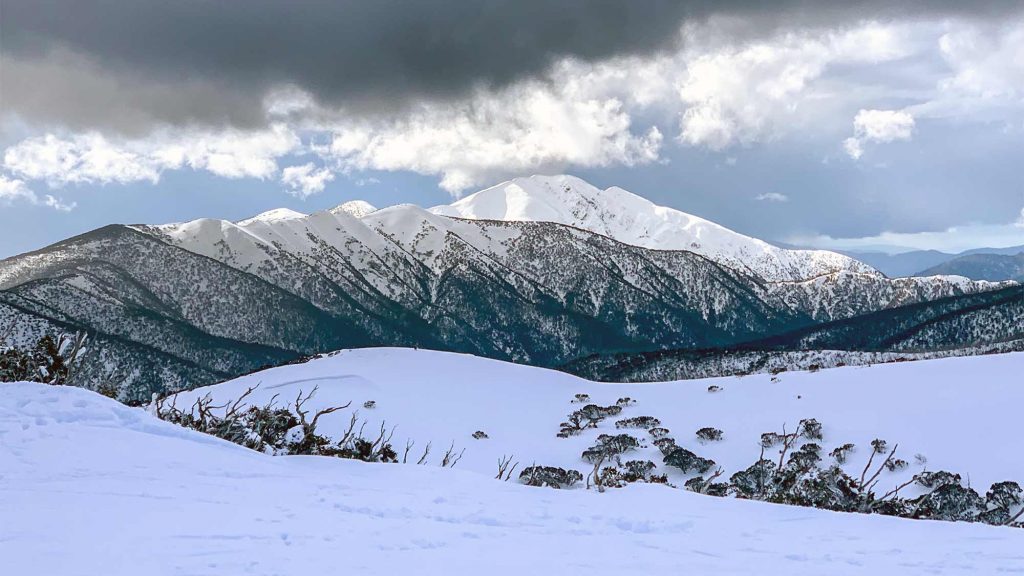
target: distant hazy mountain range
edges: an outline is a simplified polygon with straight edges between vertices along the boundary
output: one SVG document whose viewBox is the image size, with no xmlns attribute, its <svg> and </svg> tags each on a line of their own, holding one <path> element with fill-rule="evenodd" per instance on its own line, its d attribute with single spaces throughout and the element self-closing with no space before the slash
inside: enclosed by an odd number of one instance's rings
<svg viewBox="0 0 1024 576">
<path fill-rule="evenodd" d="M 959 275 L 974 279 L 999 281 L 1008 279 L 1024 283 L 1024 249 L 1020 252 L 1014 255 L 974 253 L 961 256 L 940 264 L 918 273 L 919 276 L 940 275 Z"/>
<path fill-rule="evenodd" d="M 564 366 L 581 358 L 652 351 L 724 349 L 758 341 L 774 350 L 802 347 L 893 349 L 938 349 L 1021 338 L 1024 313 L 1013 301 L 1021 286 L 946 276 L 890 279 L 860 261 L 829 251 L 782 249 L 683 212 L 658 206 L 619 188 L 600 190 L 570 175 L 516 179 L 430 211 L 407 204 L 378 210 L 362 201 L 309 215 L 278 209 L 238 222 L 207 219 L 157 226 L 109 226 L 0 262 L 0 336 L 21 346 L 47 332 L 85 330 L 92 334 L 90 376 L 116 381 L 127 396 L 148 397 L 149 392 L 196 387 L 304 355 L 342 348 L 388 345 L 430 347 L 543 366 Z M 891 310 L 881 331 L 872 320 L 856 325 L 856 318 Z M 844 321 L 854 322 L 851 329 L 832 327 Z"/>
<path fill-rule="evenodd" d="M 1016 267 L 1012 265 L 1013 260 L 1004 257 L 1024 254 L 1024 245 L 1005 248 L 979 248 L 956 254 L 942 252 L 934 250 L 912 251 L 895 254 L 874 252 L 839 251 L 869 265 L 890 277 L 921 276 L 940 274 L 955 274 L 978 280 L 1019 280 L 1022 275 L 1019 260 Z"/>
</svg>

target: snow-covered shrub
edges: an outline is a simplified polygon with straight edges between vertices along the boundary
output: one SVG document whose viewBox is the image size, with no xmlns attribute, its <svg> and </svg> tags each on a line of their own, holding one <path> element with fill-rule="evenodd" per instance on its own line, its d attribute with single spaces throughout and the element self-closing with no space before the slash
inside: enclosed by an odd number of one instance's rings
<svg viewBox="0 0 1024 576">
<path fill-rule="evenodd" d="M 795 443 L 803 439 L 814 440 L 820 440 L 823 438 L 821 425 L 815 418 L 799 420 L 796 429 L 792 432 L 787 432 L 784 427 L 783 432 L 769 432 L 761 434 L 761 446 L 764 448 L 770 448 L 781 444 L 786 452 Z"/>
<path fill-rule="evenodd" d="M 688 490 L 699 493 L 714 496 L 722 497 L 727 496 L 729 484 L 722 482 L 714 482 L 715 476 L 708 478 L 701 476 L 696 476 L 684 482 L 684 487 Z"/>
<path fill-rule="evenodd" d="M 697 437 L 703 442 L 714 441 L 720 441 L 723 437 L 723 432 L 719 429 L 711 427 L 706 427 L 699 429 L 696 433 Z"/>
<path fill-rule="evenodd" d="M 615 416 L 621 413 L 623 407 L 615 405 L 603 407 L 593 404 L 589 404 L 569 414 L 567 421 L 560 423 L 560 430 L 557 436 L 562 438 L 577 435 L 585 429 L 590 428 L 596 428 L 599 423 L 608 417 Z"/>
<path fill-rule="evenodd" d="M 927 488 L 938 488 L 945 485 L 952 484 L 959 484 L 961 481 L 961 476 L 947 471 L 925 471 L 918 474 L 915 478 L 916 483 Z"/>
<path fill-rule="evenodd" d="M 586 403 L 590 402 L 590 395 L 583 393 L 578 393 L 574 395 L 574 399 L 570 403 Z"/>
<path fill-rule="evenodd" d="M 817 443 L 806 443 L 798 449 L 790 453 L 789 459 L 787 464 L 797 470 L 808 470 L 818 464 L 821 460 L 820 454 L 821 448 Z"/>
<path fill-rule="evenodd" d="M 616 405 L 621 407 L 625 407 L 636 403 L 636 401 L 630 397 L 621 397 L 616 401 Z"/>
<path fill-rule="evenodd" d="M 289 409 L 271 404 L 242 408 L 242 402 L 255 388 L 248 391 L 234 403 L 214 406 L 212 398 L 208 395 L 196 399 L 190 408 L 182 410 L 177 407 L 175 397 L 169 405 L 164 399 L 157 402 L 155 414 L 161 419 L 188 428 L 212 435 L 255 450 L 272 454 L 289 454 L 296 450 L 311 452 L 330 443 L 326 438 L 314 436 L 307 438 L 297 417 Z"/>
<path fill-rule="evenodd" d="M 850 453 L 854 451 L 855 447 L 853 443 L 846 443 L 834 449 L 830 452 L 830 456 L 839 464 L 844 464 L 847 460 Z"/>
<path fill-rule="evenodd" d="M 958 483 L 948 483 L 940 486 L 929 493 L 915 500 L 915 517 L 952 521 L 965 521 L 972 522 L 977 521 L 979 517 L 985 510 L 985 501 L 975 490 L 965 487 Z"/>
<path fill-rule="evenodd" d="M 781 443 L 783 436 L 775 432 L 768 432 L 762 434 L 760 438 L 760 443 L 761 447 L 766 448 L 770 448 L 776 445 Z"/>
<path fill-rule="evenodd" d="M 662 453 L 663 455 L 667 455 L 677 448 L 675 439 L 670 437 L 658 437 L 653 443 Z"/>
<path fill-rule="evenodd" d="M 580 472 L 571 469 L 567 470 L 562 468 L 549 466 L 532 466 L 523 469 L 519 476 L 520 482 L 529 486 L 544 487 L 548 487 L 558 489 L 569 487 L 583 480 L 583 476 Z"/>
<path fill-rule="evenodd" d="M 886 440 L 876 439 L 871 442 L 872 451 L 856 477 L 841 468 L 854 450 L 854 444 L 842 444 L 829 453 L 836 463 L 822 469 L 822 446 L 814 441 L 822 438 L 822 426 L 815 419 L 801 420 L 794 432 L 769 432 L 761 435 L 761 455 L 755 463 L 729 477 L 729 482 L 714 482 L 722 473 L 721 468 L 709 477 L 703 476 L 715 463 L 676 445 L 670 437 L 659 438 L 654 442 L 665 455 L 665 463 L 688 473 L 697 472 L 701 475 L 685 481 L 685 488 L 696 492 L 848 512 L 873 513 L 910 518 L 976 522 L 1024 527 L 1024 491 L 1016 482 L 1001 482 L 993 485 L 983 497 L 971 488 L 961 485 L 961 475 L 945 471 L 925 471 L 883 493 L 878 487 L 885 471 L 895 472 L 906 469 L 910 464 L 896 457 L 897 446 L 890 447 Z M 913 498 L 900 497 L 900 492 L 913 483 L 928 491 Z M 765 458 L 765 449 L 779 447 L 778 458 Z"/>
<path fill-rule="evenodd" d="M 165 398 L 156 402 L 155 413 L 159 418 L 191 429 L 210 434 L 255 450 L 276 455 L 321 455 L 362 460 L 368 462 L 398 462 L 398 456 L 390 442 L 393 433 L 382 424 L 376 437 L 362 436 L 362 427 L 355 429 L 359 421 L 356 414 L 352 414 L 347 430 L 338 438 L 329 438 L 316 432 L 320 417 L 349 407 L 351 403 L 312 411 L 305 406 L 314 395 L 317 388 L 305 395 L 300 392 L 293 404 L 286 406 L 276 405 L 273 401 L 263 406 L 246 406 L 244 400 L 257 388 L 251 387 L 235 401 L 215 406 L 210 395 L 197 398 L 188 409 L 180 409 L 175 405 L 176 398 L 169 403 Z"/>
<path fill-rule="evenodd" d="M 479 431 L 475 431 L 472 435 L 473 438 L 478 440 L 482 439 L 486 439 L 489 438 L 488 434 L 487 434 L 483 431 L 477 430 Z"/>
<path fill-rule="evenodd" d="M 662 427 L 655 427 L 648 430 L 649 434 L 655 439 L 662 438 L 666 436 L 670 433 L 669 429 Z"/>
<path fill-rule="evenodd" d="M 585 450 L 582 454 L 582 458 L 588 462 L 595 463 L 607 460 L 616 459 L 623 453 L 636 449 L 640 444 L 636 438 L 628 434 L 621 434 L 613 435 L 603 434 L 597 437 L 597 444 Z"/>
<path fill-rule="evenodd" d="M 83 333 L 79 333 L 73 336 L 63 334 L 56 338 L 46 335 L 41 338 L 29 349 L 8 348 L 0 350 L 0 382 L 28 381 L 59 385 L 71 384 L 74 380 L 79 366 L 86 351 L 85 345 L 88 337 Z"/>
<path fill-rule="evenodd" d="M 678 468 L 685 474 L 696 472 L 702 474 L 706 472 L 715 466 L 715 461 L 698 456 L 685 448 L 677 447 L 664 457 L 663 462 L 667 465 Z"/>
<path fill-rule="evenodd" d="M 710 385 L 706 390 L 710 393 L 714 393 L 719 392 L 723 390 L 723 388 L 717 385 Z"/>
<path fill-rule="evenodd" d="M 740 498 L 753 499 L 762 499 L 766 494 L 774 479 L 776 468 L 774 462 L 762 458 L 744 470 L 734 473 L 729 480 L 730 491 Z"/>
<path fill-rule="evenodd" d="M 363 407 L 366 409 L 374 409 L 376 406 L 376 402 L 373 400 L 369 400 L 365 402 L 364 401 Z"/>
<path fill-rule="evenodd" d="M 622 464 L 622 476 L 625 482 L 645 482 L 649 480 L 652 473 L 656 469 L 656 465 L 652 461 L 646 460 L 631 460 Z"/>
<path fill-rule="evenodd" d="M 637 416 L 618 420 L 615 424 L 616 428 L 622 429 L 625 428 L 636 428 L 649 429 L 659 427 L 661 423 L 660 419 L 650 416 Z"/>
<path fill-rule="evenodd" d="M 979 520 L 986 523 L 996 525 L 1008 525 L 1024 513 L 1024 508 L 1020 507 L 1024 504 L 1024 491 L 1018 483 L 1007 481 L 993 484 L 985 496 L 985 510 L 979 515 Z"/>
<path fill-rule="evenodd" d="M 823 440 L 823 435 L 822 426 L 815 418 L 810 418 L 801 421 L 798 432 L 805 438 L 812 440 Z"/>
<path fill-rule="evenodd" d="M 588 489 L 591 480 L 601 493 L 607 488 L 620 488 L 627 484 L 623 478 L 620 470 L 614 466 L 609 466 L 605 467 L 595 466 L 595 471 L 588 479 Z"/>
<path fill-rule="evenodd" d="M 891 472 L 896 472 L 905 469 L 909 466 L 908 462 L 902 459 L 896 458 L 892 458 L 885 461 L 885 468 Z"/>
</svg>

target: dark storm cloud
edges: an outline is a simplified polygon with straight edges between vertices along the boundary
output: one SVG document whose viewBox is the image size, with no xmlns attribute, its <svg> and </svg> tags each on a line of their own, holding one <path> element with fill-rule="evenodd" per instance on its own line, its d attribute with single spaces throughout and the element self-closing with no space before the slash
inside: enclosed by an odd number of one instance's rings
<svg viewBox="0 0 1024 576">
<path fill-rule="evenodd" d="M 844 19 L 885 16 L 921 16 L 962 10 L 972 15 L 993 15 L 1012 9 L 1016 2 L 912 2 L 890 7 L 888 2 L 732 2 L 652 0 L 496 0 L 475 2 L 447 0 L 286 1 L 142 0 L 4 0 L 0 10 L 5 107 L 31 120 L 81 127 L 94 126 L 133 130 L 153 122 L 254 124 L 261 121 L 260 99 L 268 88 L 291 82 L 309 91 L 321 102 L 369 111 L 386 111 L 417 99 L 454 97 L 477 85 L 497 86 L 541 72 L 555 57 L 569 55 L 587 59 L 653 51 L 672 43 L 683 20 L 697 21 L 717 12 L 749 17 L 752 30 L 766 31 L 782 25 L 822 24 Z"/>
</svg>

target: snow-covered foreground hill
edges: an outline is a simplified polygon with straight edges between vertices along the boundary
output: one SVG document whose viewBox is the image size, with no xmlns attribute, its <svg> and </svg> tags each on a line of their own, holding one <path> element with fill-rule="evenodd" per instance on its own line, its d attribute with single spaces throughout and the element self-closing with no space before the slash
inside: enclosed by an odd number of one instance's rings
<svg viewBox="0 0 1024 576">
<path fill-rule="evenodd" d="M 600 494 L 579 490 L 557 491 L 503 483 L 472 472 L 484 462 L 467 451 L 466 470 L 364 463 L 323 457 L 272 457 L 156 420 L 148 414 L 80 389 L 10 383 L 0 393 L 0 547 L 4 573 L 52 575 L 263 574 L 668 574 L 1006 574 L 1024 571 L 1024 531 L 973 524 L 901 520 L 710 497 L 651 484 Z M 478 394 L 451 398 L 450 392 L 467 393 L 483 362 L 431 354 L 424 362 L 413 361 L 416 353 L 388 350 L 340 357 L 262 375 L 266 386 L 290 391 L 294 379 L 314 376 L 314 368 L 336 374 L 320 381 L 324 396 L 370 394 L 395 416 L 418 403 L 444 412 L 415 411 L 421 418 L 403 423 L 410 433 L 440 432 L 446 414 L 450 432 L 475 423 L 468 414 L 489 414 L 494 443 L 517 430 L 525 432 L 546 413 L 536 390 L 549 385 L 552 397 L 585 384 L 562 376 L 545 383 L 530 379 L 539 372 L 519 369 L 496 370 L 496 378 L 475 383 L 495 401 L 477 406 Z M 1019 405 L 1020 395 L 992 399 L 985 414 L 964 390 L 1013 392 L 1009 377 L 988 385 L 989 378 L 1022 362 L 1019 357 L 993 358 L 988 371 L 974 358 L 978 381 L 964 381 L 959 395 L 940 383 L 928 397 L 905 410 L 900 430 L 909 434 L 915 426 L 935 434 L 953 419 L 964 436 L 1000 432 L 974 449 L 994 458 L 962 459 L 964 465 L 988 462 L 987 475 L 1018 471 L 1022 463 L 995 459 L 993 446 L 1008 440 L 1020 424 L 1001 419 L 1001 406 Z M 736 433 L 788 401 L 759 406 L 754 384 L 736 381 L 714 399 L 755 410 L 731 416 Z M 876 401 L 876 419 L 854 410 L 864 428 L 887 428 L 894 420 L 884 399 Z M 825 394 L 825 377 L 817 393 L 809 376 L 784 385 L 805 391 L 808 400 Z M 668 385 L 629 386 L 654 409 L 655 391 Z M 929 375 L 958 370 L 953 362 L 936 362 Z M 506 428 L 504 413 L 514 413 L 521 426 Z M 623 387 L 589 385 L 593 392 L 618 392 Z M 429 401 L 433 387 L 448 402 Z M 368 367 L 375 354 L 380 371 L 373 375 Z M 375 380 L 386 372 L 403 379 Z M 956 449 L 932 453 L 952 457 Z M 660 405 L 663 412 L 684 406 Z"/>
<path fill-rule="evenodd" d="M 239 397 L 251 386 L 260 385 L 246 400 L 260 406 L 276 396 L 282 406 L 318 386 L 310 409 L 352 403 L 352 408 L 323 416 L 317 431 L 336 437 L 348 426 L 352 410 L 358 410 L 368 431 L 396 427 L 392 442 L 399 450 L 411 439 L 420 447 L 431 441 L 435 460 L 452 444 L 466 452 L 457 467 L 494 477 L 499 457 L 512 456 L 524 467 L 533 464 L 575 468 L 584 473 L 592 467 L 579 456 L 600 434 L 630 432 L 647 444 L 627 457 L 649 459 L 660 465 L 663 457 L 644 430 L 617 430 L 614 423 L 617 419 L 644 415 L 658 418 L 680 445 L 721 465 L 727 476 L 757 461 L 761 433 L 794 428 L 800 419 L 815 418 L 824 425 L 823 454 L 844 443 L 853 443 L 860 449 L 852 454 L 846 468 L 858 476 L 870 453 L 869 442 L 877 437 L 900 445 L 897 455 L 911 463 L 905 471 L 888 473 L 879 488 L 900 483 L 923 469 L 959 472 L 983 492 L 991 483 L 1005 480 L 1024 481 L 1024 460 L 1013 445 L 1024 433 L 1019 407 L 1024 405 L 1024 353 L 1018 353 L 841 368 L 812 372 L 795 372 L 657 383 L 597 383 L 559 372 L 452 353 L 393 348 L 347 350 L 305 363 L 271 369 L 217 385 L 179 394 L 176 404 L 184 408 L 209 392 L 217 405 Z M 588 394 L 595 405 L 612 405 L 623 396 L 637 402 L 578 437 L 556 438 L 560 423 L 582 404 L 570 402 L 578 392 Z M 723 441 L 701 444 L 694 433 L 702 427 L 717 427 L 725 433 Z M 666 466 L 671 481 L 681 483 L 685 478 Z M 480 441 L 471 437 L 478 429 L 490 437 Z M 928 459 L 925 465 L 915 463 L 917 453 Z M 362 409 L 364 402 L 375 401 L 374 409 Z"/>
</svg>

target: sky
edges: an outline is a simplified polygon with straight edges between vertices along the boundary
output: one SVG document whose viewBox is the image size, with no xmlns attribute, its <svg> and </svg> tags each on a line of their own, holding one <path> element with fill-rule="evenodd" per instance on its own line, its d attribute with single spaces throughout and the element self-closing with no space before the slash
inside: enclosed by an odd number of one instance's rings
<svg viewBox="0 0 1024 576">
<path fill-rule="evenodd" d="M 310 213 L 358 198 L 379 206 L 407 202 L 433 207 L 518 175 L 572 173 L 601 187 L 620 186 L 647 198 L 773 242 L 839 249 L 937 249 L 949 251 L 1024 244 L 1024 7 L 1018 2 L 802 2 L 753 2 L 485 0 L 468 5 L 450 0 L 305 1 L 5 0 L 0 7 L 0 258 L 26 251 L 111 223 L 157 223 L 212 217 L 238 220 L 280 206 Z"/>
</svg>

